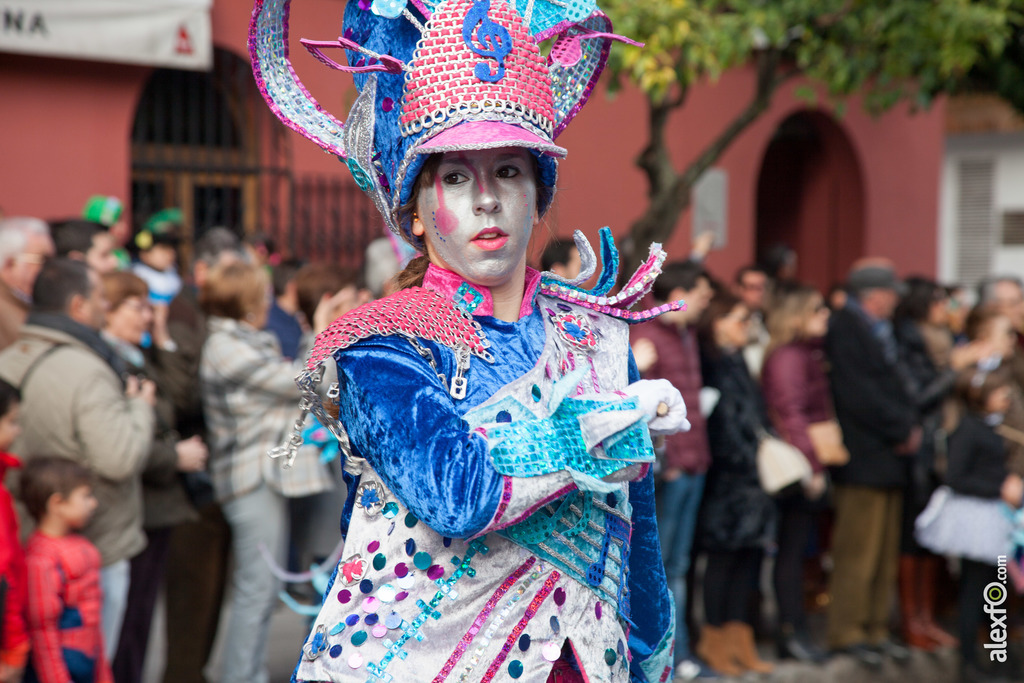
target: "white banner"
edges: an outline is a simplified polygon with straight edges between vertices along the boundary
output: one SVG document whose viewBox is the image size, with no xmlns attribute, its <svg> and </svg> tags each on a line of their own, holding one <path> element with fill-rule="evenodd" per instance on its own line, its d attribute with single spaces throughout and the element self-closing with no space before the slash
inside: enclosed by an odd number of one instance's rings
<svg viewBox="0 0 1024 683">
<path fill-rule="evenodd" d="M 211 0 L 0 0 L 0 51 L 197 70 L 206 70 L 212 68 L 212 33 L 210 15 Z"/>
</svg>

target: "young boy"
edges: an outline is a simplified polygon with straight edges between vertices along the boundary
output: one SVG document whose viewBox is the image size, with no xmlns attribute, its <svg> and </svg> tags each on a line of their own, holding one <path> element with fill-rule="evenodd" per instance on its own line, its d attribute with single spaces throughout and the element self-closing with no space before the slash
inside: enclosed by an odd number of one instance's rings
<svg viewBox="0 0 1024 683">
<path fill-rule="evenodd" d="M 24 552 L 21 546 L 18 521 L 11 495 L 2 482 L 7 469 L 20 467 L 22 463 L 15 457 L 7 452 L 20 432 L 18 420 L 20 398 L 16 388 L 0 379 L 0 683 L 12 683 L 20 681 L 28 657 L 29 643 L 24 614 L 26 601 L 26 576 Z"/>
<path fill-rule="evenodd" d="M 111 683 L 112 675 L 104 654 L 100 621 L 102 594 L 100 583 L 100 553 L 88 540 L 76 532 L 85 526 L 98 504 L 91 491 L 91 473 L 83 466 L 68 459 L 52 457 L 35 457 L 25 466 L 21 481 L 21 497 L 29 513 L 37 521 L 37 528 L 28 541 L 26 552 L 28 575 L 28 627 L 32 652 L 25 683 Z"/>
<path fill-rule="evenodd" d="M 150 301 L 156 306 L 167 307 L 181 289 L 182 282 L 177 270 L 177 249 L 181 239 L 181 228 L 183 217 L 181 209 L 171 208 L 157 212 L 149 218 L 135 237 L 135 245 L 138 250 L 139 261 L 132 266 L 132 271 L 146 282 L 150 295 Z"/>
</svg>

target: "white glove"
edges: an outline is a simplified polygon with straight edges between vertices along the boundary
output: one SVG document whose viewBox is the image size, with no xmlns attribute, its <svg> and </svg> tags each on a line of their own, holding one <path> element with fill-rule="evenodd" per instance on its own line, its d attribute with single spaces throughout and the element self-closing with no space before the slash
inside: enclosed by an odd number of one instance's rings
<svg viewBox="0 0 1024 683">
<path fill-rule="evenodd" d="M 667 379 L 656 379 L 654 380 L 640 380 L 627 386 L 622 392 L 629 396 L 634 396 L 638 399 L 640 408 L 647 416 L 649 430 L 653 436 L 662 436 L 690 430 L 690 424 L 686 418 L 687 412 L 685 403 L 679 391 Z M 659 406 L 662 412 L 659 416 Z"/>
</svg>

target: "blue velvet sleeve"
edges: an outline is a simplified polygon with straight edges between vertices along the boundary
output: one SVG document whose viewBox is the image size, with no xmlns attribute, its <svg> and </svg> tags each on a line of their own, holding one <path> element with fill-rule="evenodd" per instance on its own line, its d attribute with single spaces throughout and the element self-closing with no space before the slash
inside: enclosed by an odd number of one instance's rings
<svg viewBox="0 0 1024 683">
<path fill-rule="evenodd" d="M 456 538 L 468 538 L 485 528 L 497 509 L 502 494 L 502 477 L 491 464 L 485 439 L 469 432 L 451 397 L 434 372 L 404 339 L 383 339 L 360 342 L 337 355 L 340 415 L 355 452 L 366 459 L 390 489 L 411 512 L 441 535 Z"/>
<path fill-rule="evenodd" d="M 652 667 L 656 668 L 671 663 L 671 647 L 674 637 L 673 607 L 664 569 L 656 523 L 653 470 L 640 480 L 630 483 L 629 497 L 632 508 L 632 532 L 630 540 L 629 578 L 630 602 L 631 606 L 643 606 L 643 618 L 635 620 L 636 624 L 629 632 L 629 646 L 633 656 L 631 671 L 633 681 L 659 680 L 649 676 Z"/>
</svg>

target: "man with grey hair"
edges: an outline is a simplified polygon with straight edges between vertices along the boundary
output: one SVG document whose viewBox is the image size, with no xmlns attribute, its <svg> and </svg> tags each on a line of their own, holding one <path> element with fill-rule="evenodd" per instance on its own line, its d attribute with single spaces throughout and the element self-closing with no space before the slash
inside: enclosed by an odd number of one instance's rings
<svg viewBox="0 0 1024 683">
<path fill-rule="evenodd" d="M 1019 277 L 1005 275 L 989 277 L 978 285 L 978 305 L 992 305 L 1009 319 L 1018 337 L 1018 346 L 1024 346 L 1022 342 L 1024 338 L 1024 284 Z"/>
<path fill-rule="evenodd" d="M 53 256 L 55 249 L 47 223 L 37 218 L 25 217 L 11 217 L 0 221 L 0 349 L 6 348 L 15 341 L 30 309 L 32 288 L 45 260 Z"/>
</svg>

